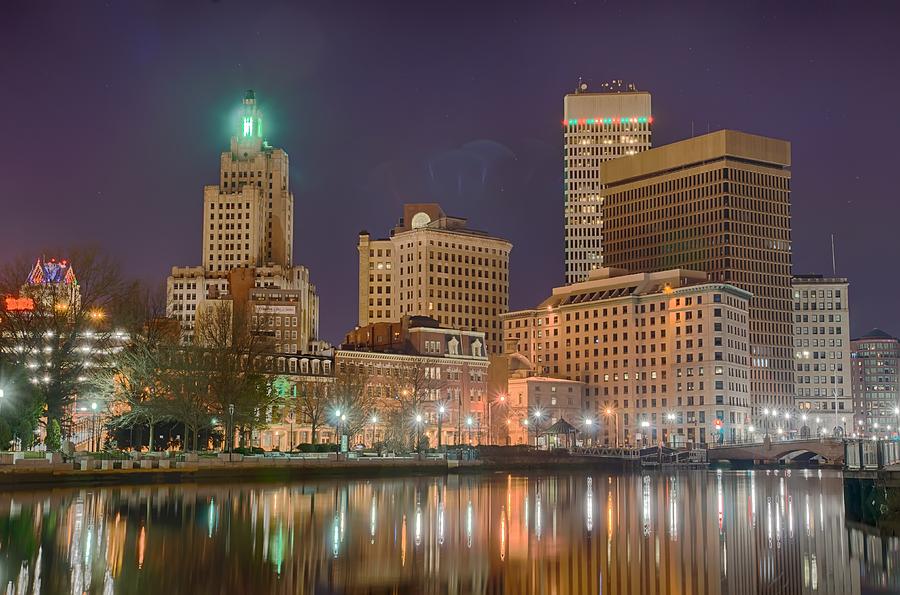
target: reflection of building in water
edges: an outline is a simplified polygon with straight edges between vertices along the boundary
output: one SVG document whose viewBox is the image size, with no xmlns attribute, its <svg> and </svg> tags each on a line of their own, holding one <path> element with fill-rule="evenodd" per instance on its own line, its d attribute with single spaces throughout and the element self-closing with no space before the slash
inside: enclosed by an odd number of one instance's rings
<svg viewBox="0 0 900 595">
<path fill-rule="evenodd" d="M 591 475 L 499 476 L 461 476 L 359 481 L 323 480 L 285 486 L 174 486 L 0 494 L 0 585 L 11 585 L 12 592 L 209 592 L 468 593 L 644 593 L 653 594 L 860 593 L 860 581 L 883 587 L 898 584 L 893 572 L 900 560 L 900 541 L 844 529 L 841 477 L 807 472 L 704 473 L 606 475 L 600 472 Z"/>
</svg>

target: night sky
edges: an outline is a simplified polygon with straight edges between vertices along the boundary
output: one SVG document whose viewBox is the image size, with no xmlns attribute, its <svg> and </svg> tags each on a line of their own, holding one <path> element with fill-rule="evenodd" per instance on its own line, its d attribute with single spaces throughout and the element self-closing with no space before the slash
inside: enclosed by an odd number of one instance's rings
<svg viewBox="0 0 900 595">
<path fill-rule="evenodd" d="M 469 217 L 471 225 L 512 240 L 511 307 L 532 307 L 563 281 L 562 102 L 580 76 L 595 83 L 620 77 L 653 94 L 654 147 L 710 130 L 727 127 L 792 141 L 794 273 L 831 272 L 830 233 L 836 236 L 838 274 L 850 277 L 853 334 L 878 327 L 900 335 L 897 167 L 900 154 L 900 4 L 863 2 L 679 3 L 543 2 L 427 2 L 333 1 L 290 3 L 221 0 L 217 2 L 5 2 L 0 28 L 0 103 L 4 117 L 0 147 L 0 262 L 91 243 L 118 254 L 134 276 L 162 285 L 171 265 L 200 265 L 202 186 L 218 182 L 218 154 L 227 148 L 235 111 L 246 88 L 256 89 L 269 142 L 289 152 L 296 213 L 295 261 L 308 266 L 321 298 L 321 334 L 335 342 L 356 323 L 357 234 L 362 228 L 382 237 L 397 220 L 403 202 L 437 201 L 451 214 Z"/>
</svg>

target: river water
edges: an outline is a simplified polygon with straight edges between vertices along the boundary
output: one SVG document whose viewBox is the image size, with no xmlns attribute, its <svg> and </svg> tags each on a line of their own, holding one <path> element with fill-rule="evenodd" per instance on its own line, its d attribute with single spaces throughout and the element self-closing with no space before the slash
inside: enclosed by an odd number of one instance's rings
<svg viewBox="0 0 900 595">
<path fill-rule="evenodd" d="M 682 594 L 803 593 L 844 594 L 893 592 L 900 584 L 900 541 L 845 522 L 842 479 L 836 471 L 789 471 L 515 474 L 496 474 L 363 480 L 322 479 L 286 484 L 177 485 L 17 491 L 0 493 L 0 593 L 322 593 L 365 594 L 409 593 Z"/>
</svg>

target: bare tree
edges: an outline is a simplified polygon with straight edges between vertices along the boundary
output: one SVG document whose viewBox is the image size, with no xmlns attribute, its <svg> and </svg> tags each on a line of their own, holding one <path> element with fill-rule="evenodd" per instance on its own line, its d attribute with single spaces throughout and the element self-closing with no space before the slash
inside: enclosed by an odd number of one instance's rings
<svg viewBox="0 0 900 595">
<path fill-rule="evenodd" d="M 443 392 L 447 384 L 441 366 L 421 358 L 416 358 L 400 366 L 393 388 L 398 407 L 389 416 L 389 422 L 395 434 L 408 436 L 415 448 L 420 448 L 421 432 L 428 419 L 435 416 L 437 409 L 444 401 Z M 416 422 L 420 415 L 423 422 Z"/>
<path fill-rule="evenodd" d="M 149 429 L 148 445 L 151 451 L 154 447 L 156 424 L 170 417 L 167 405 L 169 389 L 164 382 L 162 371 L 169 365 L 169 359 L 178 347 L 179 331 L 176 321 L 164 318 L 165 306 L 164 299 L 159 293 L 144 289 L 135 291 L 133 298 L 128 304 L 129 314 L 122 318 L 126 320 L 130 340 L 110 361 L 106 367 L 95 368 L 88 381 L 89 391 L 103 398 L 110 406 L 111 417 L 109 428 L 132 428 L 136 425 L 146 424 Z"/>
<path fill-rule="evenodd" d="M 362 365 L 355 366 L 342 366 L 336 371 L 333 384 L 331 401 L 334 408 L 339 408 L 346 418 L 341 421 L 342 431 L 352 438 L 362 432 L 375 407 L 376 401 L 370 381 L 370 375 Z"/>
<path fill-rule="evenodd" d="M 309 424 L 311 429 L 311 443 L 317 443 L 319 428 L 326 423 L 329 409 L 331 405 L 331 392 L 325 382 L 314 378 L 310 378 L 298 383 L 296 387 L 297 394 L 294 406 L 300 422 Z"/>
<path fill-rule="evenodd" d="M 235 428 L 240 428 L 241 445 L 253 430 L 267 425 L 269 411 L 278 398 L 266 380 L 264 365 L 266 341 L 258 325 L 252 325 L 247 312 L 235 309 L 230 299 L 207 304 L 205 309 L 198 312 L 195 334 L 195 343 L 207 356 L 208 375 L 211 400 L 210 405 L 211 410 L 232 420 Z M 232 406 L 234 414 L 229 413 Z"/>
</svg>

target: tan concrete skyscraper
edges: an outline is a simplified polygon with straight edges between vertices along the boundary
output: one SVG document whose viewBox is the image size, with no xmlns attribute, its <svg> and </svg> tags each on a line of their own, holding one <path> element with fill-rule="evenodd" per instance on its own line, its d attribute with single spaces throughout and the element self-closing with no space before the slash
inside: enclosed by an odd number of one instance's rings
<svg viewBox="0 0 900 595">
<path fill-rule="evenodd" d="M 647 92 L 638 92 L 632 84 L 624 85 L 621 80 L 601 85 L 601 92 L 589 92 L 587 83 L 580 83 L 575 93 L 567 94 L 564 99 L 565 176 L 565 263 L 566 283 L 576 283 L 586 279 L 590 271 L 602 267 L 602 234 L 603 220 L 600 187 L 600 171 L 603 163 L 616 158 L 633 155 L 651 147 L 651 95 Z"/>
<path fill-rule="evenodd" d="M 446 215 L 437 203 L 405 204 L 403 217 L 387 239 L 372 239 L 366 230 L 359 234 L 359 327 L 375 322 L 398 321 L 404 315 L 422 315 L 429 316 L 452 328 L 484 332 L 489 353 L 499 353 L 501 349 L 501 329 L 499 316 L 508 311 L 509 277 L 509 256 L 512 246 L 508 241 L 466 227 L 466 219 Z"/>
<path fill-rule="evenodd" d="M 757 419 L 764 406 L 793 407 L 794 399 L 791 267 L 790 148 L 789 142 L 727 130 L 723 130 L 643 152 L 630 158 L 608 162 L 603 168 L 601 178 L 604 207 L 604 263 L 632 271 L 656 271 L 682 267 L 708 272 L 711 280 L 730 283 L 753 294 L 750 304 L 751 396 Z"/>
</svg>

